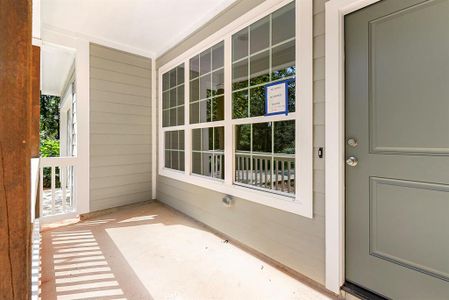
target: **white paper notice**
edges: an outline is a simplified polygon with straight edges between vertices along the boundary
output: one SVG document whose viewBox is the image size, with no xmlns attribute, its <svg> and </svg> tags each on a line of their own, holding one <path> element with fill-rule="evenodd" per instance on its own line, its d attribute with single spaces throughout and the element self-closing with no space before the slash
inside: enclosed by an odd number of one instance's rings
<svg viewBox="0 0 449 300">
<path fill-rule="evenodd" d="M 272 85 L 266 87 L 266 115 L 278 114 L 282 114 L 286 113 L 287 109 L 286 92 L 286 81 L 281 83 Z"/>
</svg>

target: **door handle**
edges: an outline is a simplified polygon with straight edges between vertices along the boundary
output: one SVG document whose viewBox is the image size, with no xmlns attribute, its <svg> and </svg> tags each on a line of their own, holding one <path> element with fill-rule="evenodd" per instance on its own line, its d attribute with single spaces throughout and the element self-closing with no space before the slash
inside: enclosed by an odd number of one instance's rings
<svg viewBox="0 0 449 300">
<path fill-rule="evenodd" d="M 346 163 L 348 166 L 355 167 L 358 163 L 358 159 L 356 157 L 352 156 L 351 155 L 348 159 L 347 157 Z"/>
</svg>

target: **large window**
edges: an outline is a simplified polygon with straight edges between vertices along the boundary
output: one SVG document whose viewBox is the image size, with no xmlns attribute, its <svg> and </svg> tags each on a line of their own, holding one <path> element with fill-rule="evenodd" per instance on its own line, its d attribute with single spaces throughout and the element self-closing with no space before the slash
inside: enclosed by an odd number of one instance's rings
<svg viewBox="0 0 449 300">
<path fill-rule="evenodd" d="M 187 182 L 228 194 L 306 216 L 312 217 L 313 126 L 312 75 L 312 46 L 313 42 L 312 25 L 312 7 L 308 1 L 267 0 L 239 19 L 220 30 L 159 69 L 160 88 L 159 92 L 160 106 L 160 154 L 159 171 L 161 175 Z M 266 101 L 266 90 L 281 91 L 277 103 L 285 102 L 286 106 Z"/>
<path fill-rule="evenodd" d="M 189 82 L 190 98 L 190 115 L 189 119 L 191 124 L 216 122 L 224 120 L 224 42 L 220 42 L 197 55 L 193 57 L 189 60 L 189 74 L 190 78 Z M 225 175 L 224 162 L 224 127 L 211 127 L 209 125 L 198 128 L 192 129 L 192 140 L 191 173 L 224 180 Z"/>
<path fill-rule="evenodd" d="M 296 72 L 295 57 L 295 25 L 295 7 L 293 2 L 232 35 L 232 110 L 234 119 L 240 119 L 249 118 L 245 124 L 237 125 L 235 129 L 235 168 L 234 183 L 291 195 L 295 195 L 295 120 L 289 120 L 289 116 L 277 117 L 278 122 L 253 122 L 251 117 L 265 116 L 265 86 L 269 84 L 283 81 L 287 83 L 288 112 L 292 114 L 295 110 L 295 76 Z"/>
</svg>

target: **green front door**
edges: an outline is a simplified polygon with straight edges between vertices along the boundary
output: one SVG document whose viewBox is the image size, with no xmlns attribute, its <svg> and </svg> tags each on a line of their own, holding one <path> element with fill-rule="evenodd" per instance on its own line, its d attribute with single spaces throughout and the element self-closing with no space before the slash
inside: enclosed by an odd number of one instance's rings
<svg viewBox="0 0 449 300">
<path fill-rule="evenodd" d="M 449 299 L 449 0 L 385 0 L 345 16 L 346 112 L 346 255 L 346 280 L 385 297 L 395 299 Z"/>
</svg>

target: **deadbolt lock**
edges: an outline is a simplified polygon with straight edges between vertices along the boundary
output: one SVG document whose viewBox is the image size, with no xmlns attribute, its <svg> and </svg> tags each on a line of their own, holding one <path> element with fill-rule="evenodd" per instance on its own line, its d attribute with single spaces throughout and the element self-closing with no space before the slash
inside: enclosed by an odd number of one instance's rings
<svg viewBox="0 0 449 300">
<path fill-rule="evenodd" d="M 347 144 L 352 147 L 354 147 L 354 148 L 358 146 L 358 144 L 357 140 L 353 138 L 349 138 L 347 141 Z"/>
</svg>

